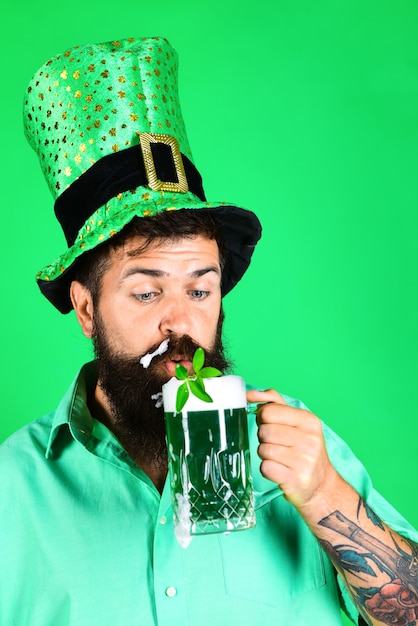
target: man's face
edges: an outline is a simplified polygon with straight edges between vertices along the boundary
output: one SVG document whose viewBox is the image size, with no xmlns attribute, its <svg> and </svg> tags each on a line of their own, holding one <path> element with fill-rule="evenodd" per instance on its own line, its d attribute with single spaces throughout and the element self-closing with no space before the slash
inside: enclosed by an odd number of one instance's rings
<svg viewBox="0 0 418 626">
<path fill-rule="evenodd" d="M 141 252 L 142 239 L 138 238 L 131 240 L 123 249 L 112 252 L 110 267 L 103 276 L 101 293 L 97 309 L 102 325 L 105 330 L 109 348 L 114 352 L 127 357 L 136 357 L 145 353 L 168 337 L 187 335 L 205 349 L 211 349 L 215 341 L 221 305 L 221 272 L 218 247 L 215 241 L 202 236 L 172 242 L 168 241 L 161 244 L 155 244 Z M 164 359 L 160 366 L 169 377 L 174 375 L 176 362 Z M 185 362 L 186 368 L 192 364 Z"/>
<path fill-rule="evenodd" d="M 192 357 L 197 346 L 202 346 L 206 353 L 206 364 L 225 371 L 229 366 L 222 349 L 222 325 L 220 283 L 221 274 L 217 243 L 204 237 L 196 237 L 154 246 L 141 251 L 142 239 L 133 239 L 122 250 L 112 253 L 110 266 L 103 276 L 101 294 L 94 306 L 93 336 L 98 365 L 99 384 L 96 393 L 109 410 L 114 431 L 136 456 L 144 460 L 162 460 L 165 455 L 165 434 L 163 413 L 157 398 L 163 384 L 175 374 L 176 363 L 180 362 L 190 371 Z M 153 359 L 147 368 L 139 362 L 146 353 L 154 353 L 165 339 L 169 339 L 167 350 Z"/>
</svg>

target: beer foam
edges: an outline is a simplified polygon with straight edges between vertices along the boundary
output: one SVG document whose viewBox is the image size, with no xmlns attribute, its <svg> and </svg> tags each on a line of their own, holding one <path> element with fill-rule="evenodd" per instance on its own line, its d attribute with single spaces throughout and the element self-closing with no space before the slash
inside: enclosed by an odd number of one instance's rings
<svg viewBox="0 0 418 626">
<path fill-rule="evenodd" d="M 190 395 L 184 407 L 183 412 L 199 411 L 206 410 L 217 410 L 234 409 L 247 407 L 246 394 L 246 386 L 243 378 L 235 375 L 228 375 L 215 378 L 204 379 L 205 390 L 211 397 L 213 401 L 212 403 L 202 401 L 191 394 Z M 177 391 L 180 385 L 185 382 L 172 377 L 162 388 L 163 396 L 164 412 L 175 413 L 176 399 Z"/>
<path fill-rule="evenodd" d="M 188 495 L 176 494 L 177 506 L 177 512 L 178 520 L 174 528 L 175 537 L 182 548 L 186 549 L 189 545 L 192 539 L 191 532 L 191 505 Z"/>
<path fill-rule="evenodd" d="M 151 399 L 154 400 L 155 400 L 155 407 L 157 408 L 161 408 L 163 405 L 163 401 L 162 392 L 158 392 L 158 393 L 151 395 Z"/>
<path fill-rule="evenodd" d="M 153 358 L 156 356 L 162 355 L 164 353 L 168 350 L 169 340 L 169 338 L 166 338 L 153 353 L 148 353 L 143 356 L 140 360 L 141 365 L 146 369 L 148 368 Z"/>
</svg>

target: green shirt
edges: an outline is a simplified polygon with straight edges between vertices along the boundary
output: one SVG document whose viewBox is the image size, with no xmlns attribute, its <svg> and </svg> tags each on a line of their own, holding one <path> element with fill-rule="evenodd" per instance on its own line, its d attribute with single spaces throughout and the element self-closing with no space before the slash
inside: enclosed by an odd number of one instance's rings
<svg viewBox="0 0 418 626">
<path fill-rule="evenodd" d="M 148 477 L 137 466 L 106 427 L 92 418 L 86 404 L 87 388 L 95 384 L 94 369 L 89 365 L 84 367 L 55 412 L 21 429 L 0 446 L 0 626 L 189 626 L 238 625 L 333 626 L 341 623 L 339 589 L 334 570 L 312 534 L 293 507 L 286 502 L 277 486 L 261 476 L 256 459 L 257 438 L 255 421 L 250 415 L 254 485 L 256 491 L 257 523 L 254 529 L 228 534 L 194 537 L 187 549 L 181 548 L 174 537 L 169 488 L 167 482 L 161 496 Z M 344 443 L 324 425 L 329 454 L 338 471 L 365 497 L 378 514 L 392 527 L 410 538 L 417 539 L 408 525 L 372 488 L 369 477 Z M 303 405 L 288 399 L 295 407 Z"/>
</svg>

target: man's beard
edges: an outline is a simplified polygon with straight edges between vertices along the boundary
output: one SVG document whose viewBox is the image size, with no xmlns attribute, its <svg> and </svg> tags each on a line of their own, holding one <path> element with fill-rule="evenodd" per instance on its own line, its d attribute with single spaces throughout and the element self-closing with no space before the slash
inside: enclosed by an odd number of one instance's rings
<svg viewBox="0 0 418 626">
<path fill-rule="evenodd" d="M 139 462 L 150 463 L 159 467 L 165 467 L 167 460 L 165 433 L 164 412 L 161 402 L 162 385 L 167 382 L 170 378 L 161 365 L 164 361 L 180 357 L 191 361 L 198 345 L 187 334 L 181 337 L 171 336 L 166 353 L 153 358 L 147 369 L 140 362 L 142 354 L 134 358 L 121 355 L 110 348 L 102 321 L 96 312 L 93 339 L 98 371 L 98 384 L 105 394 L 110 405 L 112 430 L 134 459 Z M 224 373 L 231 367 L 230 361 L 226 358 L 222 342 L 222 328 L 224 316 L 221 310 L 213 349 L 205 349 L 205 366 L 216 367 Z M 147 355 L 156 351 L 160 343 L 147 349 Z"/>
</svg>

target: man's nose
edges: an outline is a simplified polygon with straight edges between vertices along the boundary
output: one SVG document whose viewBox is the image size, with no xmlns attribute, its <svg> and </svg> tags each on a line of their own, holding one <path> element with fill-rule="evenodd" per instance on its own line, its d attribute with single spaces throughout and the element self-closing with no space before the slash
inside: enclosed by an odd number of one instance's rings
<svg viewBox="0 0 418 626">
<path fill-rule="evenodd" d="M 180 297 L 172 297 L 170 300 L 165 302 L 163 314 L 160 325 L 160 329 L 164 335 L 168 336 L 174 334 L 181 336 L 186 334 L 190 334 L 191 324 L 191 316 L 186 302 Z"/>
</svg>

